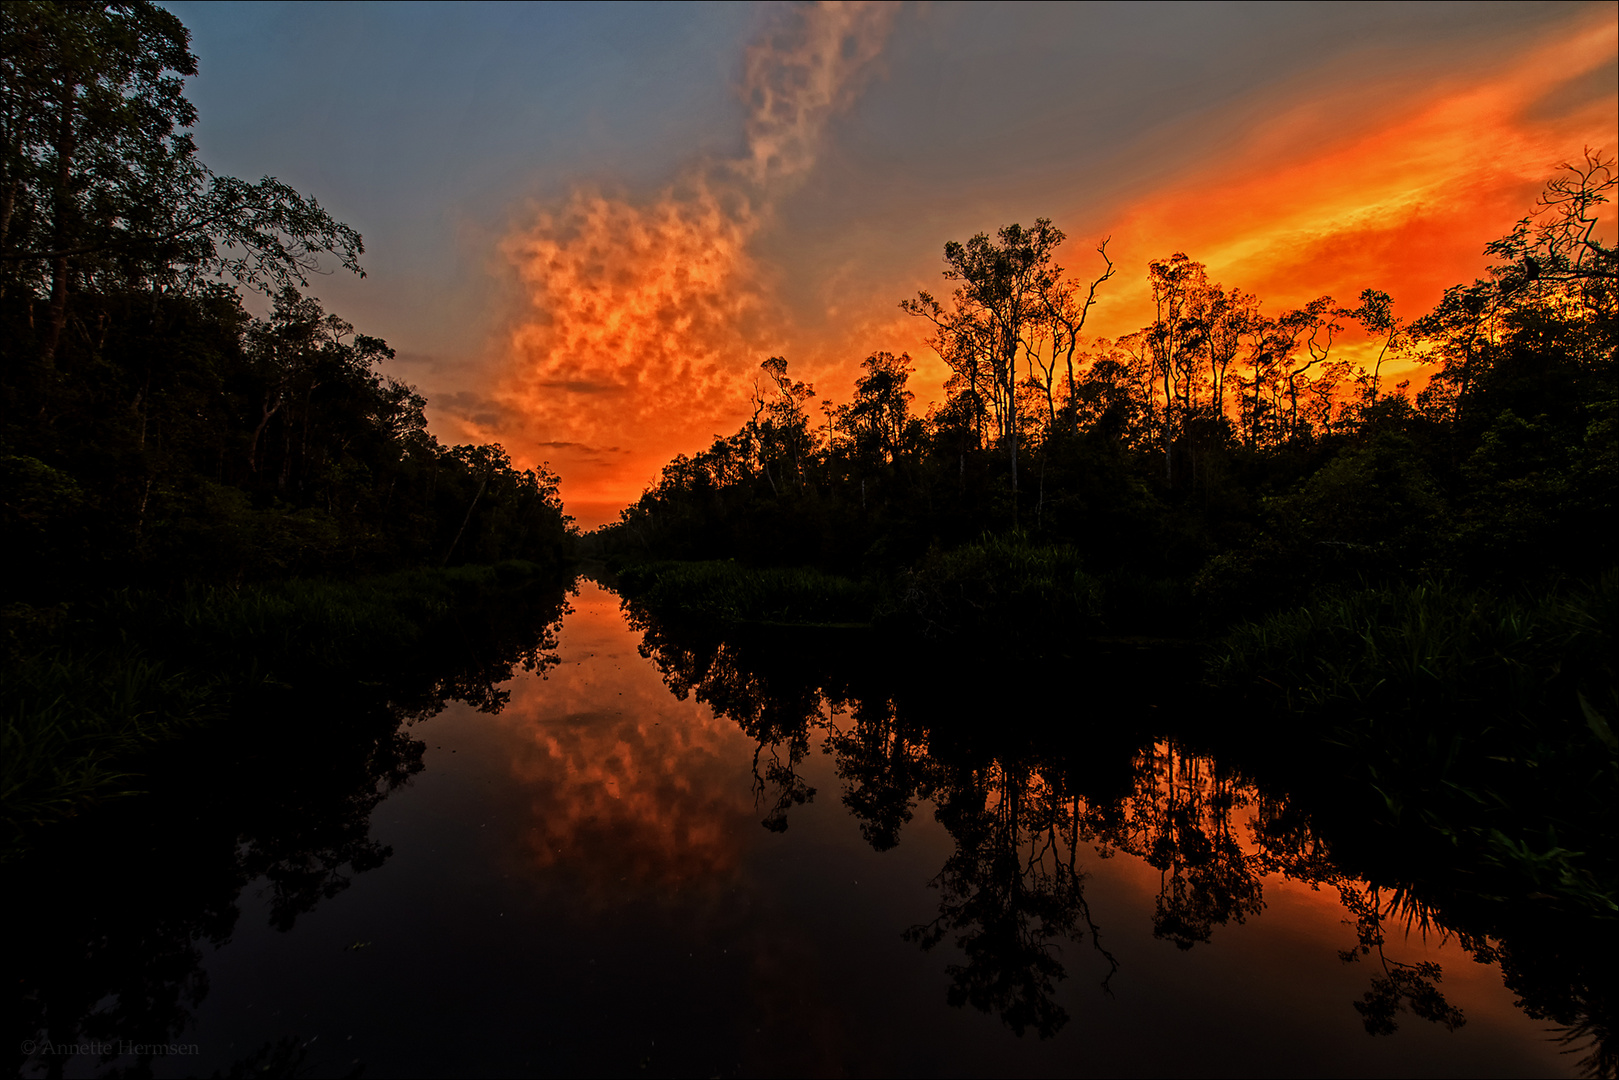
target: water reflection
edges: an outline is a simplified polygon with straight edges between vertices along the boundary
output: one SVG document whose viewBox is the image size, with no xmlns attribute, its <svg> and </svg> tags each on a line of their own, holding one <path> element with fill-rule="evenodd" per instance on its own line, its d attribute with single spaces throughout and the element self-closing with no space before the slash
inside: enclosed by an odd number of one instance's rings
<svg viewBox="0 0 1619 1080">
<path fill-rule="evenodd" d="M 494 715 L 508 703 L 507 685 L 517 671 L 542 672 L 551 665 L 566 598 L 560 583 L 430 641 L 384 685 L 345 679 L 288 687 L 235 707 L 228 725 L 171 747 L 149 765 L 148 796 L 115 804 L 54 829 L 47 843 L 7 868 L 12 880 L 31 886 L 10 891 L 15 932 L 9 945 L 12 1037 L 18 1074 L 63 1075 L 76 1047 L 91 1046 L 106 1075 L 151 1075 L 152 1054 L 121 1052 L 121 1048 L 185 1044 L 197 1010 L 211 991 L 204 956 L 227 946 L 239 931 L 244 888 L 260 882 L 269 924 L 282 934 L 394 854 L 372 836 L 371 817 L 377 805 L 423 770 L 424 745 L 411 726 L 459 700 Z M 272 1042 L 237 1062 L 241 1075 L 293 1075 L 303 1056 L 296 1039 Z"/>
<path fill-rule="evenodd" d="M 1557 1024 L 1588 1070 L 1611 1073 L 1611 951 L 1587 929 L 1478 922 L 1422 876 L 1386 872 L 1299 791 L 1173 732 L 1180 704 L 1160 694 L 1152 656 L 986 680 L 965 669 L 926 669 L 870 637 L 761 630 L 733 637 L 664 622 L 589 586 L 559 645 L 560 593 L 523 628 L 470 627 L 410 676 L 383 687 L 330 687 L 273 701 L 174 768 L 143 805 L 81 825 L 16 871 L 41 887 L 22 898 L 16 1033 L 20 1039 L 154 1041 L 202 1037 L 245 1071 L 296 1067 L 303 1043 L 268 1042 L 291 1030 L 351 1044 L 376 1072 L 714 1072 L 973 1071 L 1071 1072 L 1078 1046 L 1103 1070 L 1195 1071 L 1200 1061 L 1332 1065 L 1338 1020 L 1358 1047 L 1396 1047 L 1343 1060 L 1409 1072 L 1523 1047 L 1479 985 L 1497 976 L 1457 957 L 1497 963 L 1528 1014 Z M 1305 971 L 1335 1010 L 1327 1023 L 1266 981 Z M 1269 967 L 1265 949 L 1294 950 L 1304 932 L 1323 964 Z M 1151 1056 L 1140 1045 L 1170 1031 L 1194 1056 Z M 25 1074 L 61 1073 L 64 1061 L 37 1055 L 18 1062 Z M 412 725 L 456 698 L 483 709 Z M 1211 984 L 1176 999 L 1175 978 Z M 242 1017 L 255 1001 L 288 1017 Z M 1449 946 L 1425 949 L 1405 940 L 1407 930 Z"/>
<path fill-rule="evenodd" d="M 1103 947 L 1083 891 L 1084 873 L 1077 862 L 1082 842 L 1083 812 L 1079 798 L 1031 767 L 994 763 L 979 769 L 956 768 L 941 778 L 930 797 L 938 802 L 937 816 L 957 845 L 933 884 L 941 896 L 938 918 L 905 931 L 905 937 L 928 951 L 949 936 L 968 962 L 948 965 L 950 1003 L 996 1013 L 1019 1036 L 1030 1028 L 1049 1039 L 1069 1021 L 1068 1013 L 1052 999 L 1056 982 L 1066 977 L 1060 944 L 1087 937 L 1109 964 L 1104 990 L 1119 964 Z"/>
<path fill-rule="evenodd" d="M 659 723 L 636 711 L 606 713 L 580 709 L 545 724 L 514 760 L 512 770 L 531 796 L 531 823 L 528 840 L 534 862 L 541 867 L 565 865 L 593 886 L 607 890 L 628 879 L 641 886 L 716 879 L 733 871 L 738 861 L 735 824 L 752 810 L 747 792 L 732 786 L 696 782 L 707 770 L 722 767 L 720 731 L 705 731 L 701 725 Z"/>
<path fill-rule="evenodd" d="M 1055 996 L 1079 947 L 1098 957 L 1102 993 L 1127 959 L 1111 952 L 1086 900 L 1086 862 L 1127 853 L 1158 871 L 1152 934 L 1184 951 L 1209 942 L 1222 929 L 1262 915 L 1267 878 L 1298 882 L 1335 899 L 1346 917 L 1341 960 L 1366 971 L 1366 990 L 1351 1004 L 1368 1035 L 1390 1035 L 1409 1017 L 1455 1031 L 1467 1018 L 1445 995 L 1441 964 L 1390 955 L 1393 936 L 1454 941 L 1478 964 L 1498 963 L 1529 1016 L 1551 1020 L 1587 1075 L 1613 1076 L 1611 927 L 1587 928 L 1592 956 L 1580 960 L 1545 922 L 1502 926 L 1467 914 L 1451 894 L 1395 877 L 1378 881 L 1346 868 L 1301 803 L 1169 737 L 1150 703 L 1109 700 L 1103 687 L 1141 672 L 1018 672 L 1013 680 L 971 679 L 890 654 L 864 634 L 758 629 L 731 637 L 666 621 L 633 601 L 623 611 L 672 692 L 705 703 L 755 741 L 755 796 L 765 829 L 786 831 L 792 809 L 814 797 L 799 768 L 817 741 L 834 757 L 844 803 L 873 850 L 894 849 L 924 800 L 955 845 L 932 884 L 938 893 L 938 916 L 903 933 L 924 951 L 949 941 L 964 959 L 947 966 L 949 1003 L 996 1015 L 1015 1033 L 1052 1037 L 1071 1019 Z M 1462 921 L 1440 917 L 1446 904 L 1460 910 Z"/>
</svg>

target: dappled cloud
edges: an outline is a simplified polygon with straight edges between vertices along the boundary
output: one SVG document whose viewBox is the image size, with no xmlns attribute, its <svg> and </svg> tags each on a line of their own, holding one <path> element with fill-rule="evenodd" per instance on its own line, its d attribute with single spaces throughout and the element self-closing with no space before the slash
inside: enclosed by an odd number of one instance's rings
<svg viewBox="0 0 1619 1080">
<path fill-rule="evenodd" d="M 697 701 L 672 697 L 655 668 L 638 654 L 639 636 L 621 619 L 616 596 L 586 582 L 564 625 L 559 647 L 561 660 L 545 677 L 512 682 L 512 699 L 496 721 L 516 730 L 510 769 L 532 798 L 527 840 L 534 863 L 585 876 L 579 885 L 609 897 L 628 888 L 715 885 L 736 870 L 743 853 L 741 837 L 762 833 L 749 765 L 755 745 L 731 723 Z"/>
<path fill-rule="evenodd" d="M 747 418 L 752 381 L 763 358 L 785 354 L 798 378 L 813 377 L 823 398 L 846 396 L 859 360 L 879 349 L 912 353 L 918 408 L 941 396 L 945 368 L 925 347 L 926 328 L 895 307 L 919 287 L 939 291 L 942 243 L 1045 213 L 1070 235 L 1058 258 L 1078 276 L 1093 276 L 1099 263 L 1090 249 L 1106 235 L 1119 273 L 1103 290 L 1087 330 L 1115 338 L 1151 319 L 1145 267 L 1180 250 L 1208 266 L 1210 280 L 1256 293 L 1271 316 L 1326 293 L 1350 307 L 1366 287 L 1388 291 L 1407 321 L 1429 310 L 1445 288 L 1484 271 L 1483 245 L 1511 230 L 1562 161 L 1578 158 L 1584 146 L 1612 154 L 1619 96 L 1611 76 L 1619 20 L 1611 6 L 1580 9 L 1516 45 L 1497 45 L 1488 64 L 1471 53 L 1437 54 L 1419 72 L 1368 47 L 1141 133 L 1128 144 L 1096 151 L 1083 130 L 1053 132 L 1107 167 L 1077 173 L 1068 192 L 1043 173 L 1036 200 L 1014 180 L 978 198 L 949 190 L 947 179 L 895 176 L 950 202 L 920 215 L 939 229 L 925 240 L 904 221 L 840 241 L 818 280 L 805 284 L 791 237 L 780 236 L 788 197 L 808 183 L 825 154 L 830 120 L 851 107 L 876 70 L 895 15 L 891 5 L 826 4 L 782 9 L 741 58 L 744 144 L 732 158 L 694 158 L 671 183 L 649 194 L 585 185 L 534 211 L 503 247 L 521 282 L 522 305 L 501 342 L 503 374 L 493 387 L 449 409 L 467 437 L 500 440 L 524 464 L 549 459 L 562 475 L 564 496 L 590 526 L 615 517 L 675 454 L 698 452 Z M 1340 339 L 1338 356 L 1365 360 L 1372 347 L 1351 328 Z M 1107 194 L 1093 190 L 1103 172 L 1110 176 Z M 1408 374 L 1413 365 L 1398 362 L 1385 373 Z M 1615 236 L 1610 205 L 1603 233 Z"/>
<path fill-rule="evenodd" d="M 632 499 L 667 457 L 703 446 L 714 434 L 733 430 L 746 405 L 747 373 L 784 345 L 784 318 L 771 294 L 768 274 L 746 250 L 779 193 L 811 168 L 825 120 L 851 100 L 860 75 L 878 53 L 894 13 L 887 5 L 827 4 L 790 10 L 747 52 L 742 96 L 748 109 L 745 156 L 737 160 L 694 160 L 677 180 L 648 199 L 581 187 L 506 241 L 505 248 L 523 283 L 529 307 L 510 333 L 509 373 L 497 396 L 509 415 L 501 435 L 518 456 L 548 457 L 558 466 L 569 499 Z"/>
</svg>

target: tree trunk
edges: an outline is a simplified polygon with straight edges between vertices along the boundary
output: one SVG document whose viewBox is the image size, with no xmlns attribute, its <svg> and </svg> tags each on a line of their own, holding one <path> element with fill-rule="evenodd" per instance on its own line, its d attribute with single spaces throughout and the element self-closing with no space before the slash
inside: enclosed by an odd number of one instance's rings
<svg viewBox="0 0 1619 1080">
<path fill-rule="evenodd" d="M 454 538 L 441 563 L 441 567 L 446 566 L 449 559 L 458 545 L 460 540 L 476 506 L 487 485 L 492 470 L 485 470 L 478 489 Z"/>
<path fill-rule="evenodd" d="M 53 260 L 52 287 L 48 307 L 49 317 L 41 359 L 47 367 L 52 367 L 66 321 L 68 265 L 66 257 Z"/>
<path fill-rule="evenodd" d="M 67 217 L 69 211 L 68 194 L 75 148 L 73 124 L 77 85 L 76 81 L 66 80 L 63 88 L 62 113 L 55 146 L 57 161 L 56 189 L 53 195 L 53 241 L 57 252 L 69 248 Z M 52 367 L 65 324 L 69 275 L 68 259 L 64 256 L 52 260 L 52 285 L 49 303 L 50 318 L 41 359 L 47 367 Z"/>
<path fill-rule="evenodd" d="M 282 401 L 278 400 L 274 406 L 270 406 L 267 397 L 263 407 L 263 415 L 252 436 L 248 458 L 250 469 L 254 473 L 258 472 L 257 449 L 261 435 L 273 415 L 281 409 Z"/>
</svg>

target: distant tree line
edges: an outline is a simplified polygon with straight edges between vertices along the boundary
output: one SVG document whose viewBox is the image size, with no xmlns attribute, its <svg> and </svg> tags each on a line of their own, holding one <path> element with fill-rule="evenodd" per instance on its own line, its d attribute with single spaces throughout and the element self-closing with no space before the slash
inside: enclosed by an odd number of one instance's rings
<svg viewBox="0 0 1619 1080">
<path fill-rule="evenodd" d="M 360 273 L 361 237 L 310 199 L 271 177 L 252 183 L 216 175 L 199 161 L 189 132 L 197 114 L 184 95 L 184 78 L 197 72 L 188 32 L 174 15 L 148 2 L 128 3 L 8 3 L 0 8 L 0 515 L 14 568 L 5 592 L 23 602 L 104 584 L 204 577 L 228 582 L 282 575 L 559 556 L 566 532 L 554 474 L 516 468 L 498 445 L 444 447 L 426 430 L 423 397 L 380 369 L 394 352 L 324 309 L 304 292 L 323 258 Z M 268 318 L 253 318 L 241 303 L 242 289 L 259 291 L 274 304 Z"/>
<path fill-rule="evenodd" d="M 1613 561 L 1608 539 L 1619 469 L 1615 359 L 1619 256 L 1595 236 L 1596 211 L 1616 185 L 1614 162 L 1591 151 L 1552 180 L 1532 214 L 1485 250 L 1495 259 L 1484 278 L 1448 289 L 1435 310 L 1410 322 L 1395 315 L 1391 295 L 1369 287 L 1348 307 L 1327 296 L 1270 316 L 1255 295 L 1210 281 L 1206 267 L 1181 252 L 1148 265 L 1154 320 L 1115 341 L 1083 335 L 1087 312 L 1116 269 L 1103 242 L 1099 274 L 1079 281 L 1055 261 L 1064 234 L 1047 220 L 945 245 L 947 299 L 923 292 L 901 306 L 933 327 L 930 343 L 951 369 L 944 400 L 919 416 L 909 384 L 911 358 L 878 351 L 863 361 L 852 402 L 814 406 L 814 388 L 791 377 L 784 358 L 766 360 L 755 385 L 753 416 L 734 434 L 666 465 L 658 481 L 599 538 L 620 560 L 730 557 L 761 564 L 817 564 L 849 572 L 892 570 L 992 532 L 1014 531 L 1032 541 L 1073 545 L 1092 569 L 1182 582 L 1207 602 L 1235 615 L 1288 602 L 1323 583 L 1452 570 L 1488 581 L 1534 574 L 1590 575 Z M 1426 364 L 1430 378 L 1419 393 L 1383 374 L 1395 357 Z M 1356 325 L 1370 342 L 1370 354 L 1343 356 L 1342 333 Z"/>
</svg>

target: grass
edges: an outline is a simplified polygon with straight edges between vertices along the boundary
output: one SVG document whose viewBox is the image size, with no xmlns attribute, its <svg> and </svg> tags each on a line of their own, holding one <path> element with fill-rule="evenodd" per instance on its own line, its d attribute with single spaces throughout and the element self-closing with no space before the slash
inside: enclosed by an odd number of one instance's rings
<svg viewBox="0 0 1619 1080">
<path fill-rule="evenodd" d="M 1353 703 L 1407 703 L 1419 701 L 1448 710 L 1469 703 L 1509 704 L 1521 712 L 1539 709 L 1547 692 L 1561 685 L 1571 705 L 1579 688 L 1603 698 L 1611 697 L 1613 674 L 1607 663 L 1619 624 L 1619 575 L 1610 572 L 1592 589 L 1521 598 L 1502 598 L 1433 581 L 1390 588 L 1335 592 L 1309 606 L 1282 612 L 1232 631 L 1212 669 L 1218 682 L 1237 683 L 1258 679 L 1275 684 L 1287 693 L 1291 706 L 1307 711 L 1339 711 Z"/>
<path fill-rule="evenodd" d="M 1033 544 L 1021 534 L 991 535 L 952 550 L 933 552 L 916 567 L 882 580 L 856 580 L 813 568 L 755 568 L 730 560 L 653 562 L 619 570 L 617 584 L 623 593 L 649 608 L 720 625 L 877 626 L 917 640 L 965 638 L 1023 649 L 1101 635 L 1173 631 L 1180 637 L 1196 622 L 1188 589 L 1178 583 L 1125 574 L 1093 575 L 1084 570 L 1078 550 L 1070 546 Z"/>
<path fill-rule="evenodd" d="M 1341 591 L 1233 630 L 1210 664 L 1215 684 L 1240 689 L 1271 708 L 1285 734 L 1313 736 L 1328 748 L 1327 763 L 1371 786 L 1387 824 L 1417 829 L 1499 880 L 1510 882 L 1505 898 L 1544 895 L 1606 919 L 1619 919 L 1619 874 L 1613 857 L 1619 838 L 1612 807 L 1619 803 L 1619 743 L 1613 735 L 1619 700 L 1614 664 L 1619 635 L 1619 573 L 1610 572 L 1591 585 L 1504 597 L 1435 580 L 1391 587 Z"/>
<path fill-rule="evenodd" d="M 655 610 L 677 610 L 687 617 L 729 625 L 753 623 L 810 626 L 852 626 L 869 624 L 880 594 L 876 586 L 811 568 L 752 568 L 728 560 L 697 562 L 661 562 L 626 568 L 617 574 L 620 590 Z"/>
<path fill-rule="evenodd" d="M 34 824 L 71 814 L 75 809 L 117 788 L 128 790 L 135 779 L 119 766 L 144 748 L 217 714 L 222 704 L 213 684 L 169 669 L 132 646 L 113 650 L 40 657 L 8 665 L 0 675 L 0 697 L 5 703 L 0 725 L 0 804 L 13 825 Z"/>
<path fill-rule="evenodd" d="M 410 668 L 438 626 L 483 603 L 499 603 L 536 582 L 552 583 L 554 573 L 516 562 L 436 571 L 418 570 L 346 581 L 298 579 L 238 588 L 192 585 L 174 594 L 124 590 L 71 610 L 8 609 L 4 619 L 9 655 L 0 676 L 0 811 L 15 847 L 24 831 L 72 814 L 93 803 L 138 791 L 139 783 L 130 763 L 153 745 L 227 716 L 238 696 L 331 678 L 379 681 Z"/>
</svg>

